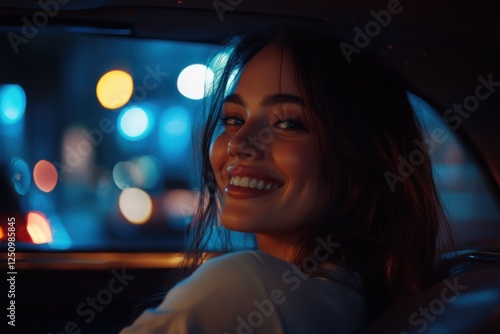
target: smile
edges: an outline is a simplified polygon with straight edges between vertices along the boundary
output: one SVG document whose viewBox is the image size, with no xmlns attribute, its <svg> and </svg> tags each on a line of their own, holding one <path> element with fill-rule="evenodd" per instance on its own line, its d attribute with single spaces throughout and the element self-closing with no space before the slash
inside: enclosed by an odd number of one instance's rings
<svg viewBox="0 0 500 334">
<path fill-rule="evenodd" d="M 238 187 L 255 189 L 268 191 L 269 190 L 273 190 L 278 188 L 278 185 L 270 183 L 266 183 L 266 181 L 259 179 L 253 178 L 246 176 L 241 177 L 239 176 L 235 176 L 230 178 L 230 185 L 232 185 Z"/>
</svg>

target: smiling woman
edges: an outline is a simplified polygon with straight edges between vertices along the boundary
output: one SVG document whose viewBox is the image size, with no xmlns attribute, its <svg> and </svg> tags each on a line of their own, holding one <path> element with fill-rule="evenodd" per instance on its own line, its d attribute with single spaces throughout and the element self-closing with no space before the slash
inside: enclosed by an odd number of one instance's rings
<svg viewBox="0 0 500 334">
<path fill-rule="evenodd" d="M 415 143 L 423 138 L 403 85 L 363 54 L 348 65 L 333 38 L 313 30 L 281 26 L 245 37 L 236 45 L 212 97 L 201 144 L 203 191 L 192 226 L 193 244 L 187 260 L 188 270 L 179 276 L 191 275 L 172 289 L 157 309 L 147 311 L 122 333 L 347 333 L 355 331 L 394 303 L 417 293 L 438 280 L 439 233 L 447 233 L 448 227 L 436 192 L 428 155 L 424 153 L 419 165 L 395 188 L 391 188 L 385 177 L 386 172 L 398 173 L 400 157 L 405 157 L 418 148 Z M 203 252 L 214 228 L 253 233 L 257 238 L 258 251 L 235 252 L 207 260 Z M 238 73 L 234 85 L 230 83 L 234 73 Z"/>
<path fill-rule="evenodd" d="M 320 178 L 319 171 L 320 162 L 318 152 L 312 148 L 317 146 L 318 138 L 306 121 L 306 113 L 301 102 L 301 93 L 294 77 L 293 63 L 289 52 L 284 53 L 278 46 L 270 45 L 262 50 L 247 64 L 238 81 L 235 91 L 225 98 L 220 118 L 224 130 L 213 143 L 211 148 L 210 161 L 216 176 L 220 192 L 223 196 L 220 219 L 223 226 L 231 230 L 256 233 L 259 249 L 281 258 L 290 259 L 293 248 L 298 236 L 293 232 L 313 207 L 318 194 Z"/>
</svg>

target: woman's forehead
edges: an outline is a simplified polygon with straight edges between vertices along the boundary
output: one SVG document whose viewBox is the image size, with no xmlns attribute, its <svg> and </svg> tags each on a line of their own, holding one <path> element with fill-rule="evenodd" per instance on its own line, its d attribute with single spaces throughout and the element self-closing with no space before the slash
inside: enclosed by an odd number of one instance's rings
<svg viewBox="0 0 500 334">
<path fill-rule="evenodd" d="M 300 95 L 300 91 L 296 81 L 294 64 L 290 52 L 286 48 L 282 48 L 274 44 L 270 44 L 258 52 L 246 65 L 242 70 L 241 74 L 238 79 L 236 86 L 236 93 L 243 93 L 247 91 L 261 92 L 261 94 L 265 91 L 266 95 L 283 93 L 293 95 Z"/>
</svg>

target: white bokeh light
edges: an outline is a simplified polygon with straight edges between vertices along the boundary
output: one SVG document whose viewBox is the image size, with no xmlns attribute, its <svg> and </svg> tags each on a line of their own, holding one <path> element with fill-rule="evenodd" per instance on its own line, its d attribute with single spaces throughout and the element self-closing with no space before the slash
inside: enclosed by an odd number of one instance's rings
<svg viewBox="0 0 500 334">
<path fill-rule="evenodd" d="M 124 217 L 130 222 L 134 224 L 143 224 L 148 221 L 152 214 L 153 204 L 150 196 L 144 191 L 140 189 L 136 188 L 127 188 L 122 191 L 119 197 L 119 208 Z"/>
<path fill-rule="evenodd" d="M 182 70 L 178 77 L 177 84 L 178 89 L 181 94 L 186 97 L 190 99 L 197 100 L 201 99 L 205 97 L 205 93 L 209 90 L 213 82 L 214 76 L 213 71 L 204 65 L 200 64 L 195 64 L 187 67 Z"/>
</svg>

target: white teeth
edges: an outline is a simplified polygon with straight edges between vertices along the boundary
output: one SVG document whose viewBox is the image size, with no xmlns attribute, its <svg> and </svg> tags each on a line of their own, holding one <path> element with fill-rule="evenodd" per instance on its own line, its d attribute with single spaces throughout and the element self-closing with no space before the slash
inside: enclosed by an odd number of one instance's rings
<svg viewBox="0 0 500 334">
<path fill-rule="evenodd" d="M 263 190 L 273 190 L 278 188 L 278 185 L 272 184 L 266 184 L 264 180 L 259 180 L 255 178 L 235 176 L 236 177 L 231 177 L 230 182 L 230 184 L 235 186 L 242 187 L 246 187 L 254 189 Z"/>
<path fill-rule="evenodd" d="M 238 186 L 239 186 L 240 178 L 241 177 L 237 176 L 233 178 L 232 176 L 230 183 L 233 185 Z"/>
<path fill-rule="evenodd" d="M 249 181 L 249 177 L 243 177 L 240 179 L 239 186 L 242 187 L 248 187 Z"/>
<path fill-rule="evenodd" d="M 254 177 L 253 179 L 251 179 L 248 185 L 249 188 L 256 188 L 257 184 L 257 181 Z"/>
</svg>

